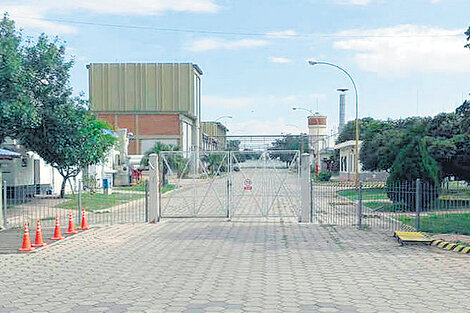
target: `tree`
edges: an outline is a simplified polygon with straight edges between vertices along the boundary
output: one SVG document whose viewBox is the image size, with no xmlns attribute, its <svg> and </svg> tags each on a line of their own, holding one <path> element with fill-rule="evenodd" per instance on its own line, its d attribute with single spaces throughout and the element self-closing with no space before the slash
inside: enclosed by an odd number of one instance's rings
<svg viewBox="0 0 470 313">
<path fill-rule="evenodd" d="M 416 209 L 416 182 L 418 178 L 424 183 L 424 188 L 421 188 L 421 200 L 424 207 L 437 198 L 436 187 L 440 185 L 440 177 L 439 168 L 437 162 L 432 158 L 427 150 L 425 140 L 415 136 L 400 152 L 393 164 L 387 181 L 388 197 L 395 203 L 403 203 L 408 209 Z"/>
<path fill-rule="evenodd" d="M 362 138 L 363 142 L 361 147 L 360 158 L 364 170 L 375 171 L 390 171 L 394 163 L 402 148 L 406 146 L 416 138 L 424 138 L 430 118 L 412 117 L 406 119 L 382 121 L 375 121 L 364 124 L 364 129 Z"/>
<path fill-rule="evenodd" d="M 470 26 L 465 33 L 465 34 L 467 37 L 467 42 L 469 42 L 470 40 Z M 469 43 L 465 45 L 466 48 L 470 48 L 470 43 Z"/>
<path fill-rule="evenodd" d="M 45 110 L 39 127 L 29 129 L 24 131 L 21 137 L 21 143 L 26 147 L 38 153 L 38 155 L 58 171 L 63 178 L 60 195 L 62 199 L 65 194 L 65 188 L 66 184 L 69 179 L 77 176 L 83 168 L 101 162 L 106 154 L 116 141 L 112 136 L 104 134 L 103 130 L 109 127 L 105 122 L 98 120 L 76 102 L 52 107 Z"/>
<path fill-rule="evenodd" d="M 240 151 L 240 144 L 241 144 L 240 140 L 228 140 L 227 143 L 227 151 Z"/>
<path fill-rule="evenodd" d="M 376 120 L 370 117 L 367 117 L 359 120 L 359 140 L 363 140 L 373 135 L 377 130 L 382 129 L 387 122 Z M 355 140 L 356 136 L 355 135 L 355 130 L 356 128 L 355 121 L 349 121 L 344 127 L 342 131 L 339 135 L 336 143 L 340 143 L 351 140 Z"/>
<path fill-rule="evenodd" d="M 87 166 L 101 162 L 116 140 L 102 131 L 110 126 L 96 119 L 86 108 L 86 102 L 80 98 L 72 98 L 72 89 L 70 85 L 70 70 L 74 64 L 73 60 L 67 60 L 64 45 L 60 43 L 58 37 L 51 40 L 44 34 L 40 35 L 36 42 L 28 41 L 24 43 L 20 33 L 16 31 L 14 22 L 5 15 L 0 25 L 0 143 L 7 136 L 17 140 L 29 150 L 34 151 L 62 175 L 61 197 L 64 197 L 66 184 L 69 179 L 78 175 L 81 170 Z"/>
<path fill-rule="evenodd" d="M 454 177 L 470 182 L 470 102 L 466 101 L 453 113 L 443 113 L 436 116 L 429 125 L 427 140 L 428 148 L 432 156 L 438 162 L 444 177 Z"/>
<path fill-rule="evenodd" d="M 162 173 L 163 185 L 167 185 L 166 175 L 170 172 L 176 172 L 178 177 L 183 177 L 188 169 L 187 166 L 188 161 L 184 158 L 183 153 L 171 153 L 165 155 L 162 161 Z M 157 154 L 161 156 L 162 152 L 171 151 L 175 152 L 180 151 L 180 147 L 172 145 L 167 145 L 160 142 L 156 142 L 154 146 L 150 150 L 146 151 L 141 161 L 141 167 L 149 169 L 149 158 L 151 154 Z"/>
<path fill-rule="evenodd" d="M 308 136 L 301 136 L 287 135 L 279 139 L 277 139 L 272 143 L 272 147 L 268 149 L 274 151 L 279 150 L 290 151 L 295 150 L 300 151 L 302 146 L 302 140 L 304 149 L 300 153 L 308 153 Z M 286 163 L 286 167 L 289 167 L 289 163 L 291 163 L 295 157 L 295 153 L 291 152 L 271 152 L 270 155 L 271 158 L 279 158 L 281 161 Z"/>
<path fill-rule="evenodd" d="M 26 85 L 26 81 L 29 76 L 29 72 L 25 69 L 23 60 L 22 34 L 16 30 L 15 24 L 13 20 L 9 19 L 6 13 L 0 23 L 0 144 L 7 137 L 15 138 L 20 131 L 25 127 L 33 127 L 38 125 L 39 121 L 39 117 L 35 103 L 27 91 Z"/>
<path fill-rule="evenodd" d="M 164 144 L 160 142 L 156 142 L 152 148 L 145 152 L 145 153 L 140 163 L 142 168 L 148 168 L 149 164 L 149 156 L 152 154 L 160 154 L 161 152 L 168 151 L 180 151 L 180 148 L 177 146 Z"/>
</svg>

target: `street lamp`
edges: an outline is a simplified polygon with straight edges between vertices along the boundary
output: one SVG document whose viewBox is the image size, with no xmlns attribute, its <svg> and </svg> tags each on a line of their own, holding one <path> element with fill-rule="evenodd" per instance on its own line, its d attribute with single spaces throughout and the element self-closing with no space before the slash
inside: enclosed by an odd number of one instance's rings
<svg viewBox="0 0 470 313">
<path fill-rule="evenodd" d="M 303 110 L 308 112 L 312 115 L 315 115 L 314 112 L 308 109 L 299 107 L 293 107 L 292 110 Z"/>
<path fill-rule="evenodd" d="M 234 117 L 230 116 L 226 115 L 228 116 L 221 116 L 216 119 L 215 118 L 215 122 L 216 122 L 221 119 L 226 118 L 230 118 L 230 119 Z"/>
<path fill-rule="evenodd" d="M 359 184 L 359 156 L 358 152 L 359 152 L 358 146 L 359 138 L 359 129 L 358 106 L 358 96 L 356 84 L 351 76 L 346 70 L 339 66 L 335 64 L 321 61 L 308 60 L 307 62 L 312 66 L 317 65 L 325 65 L 334 67 L 345 73 L 351 81 L 353 85 L 355 93 L 355 107 L 356 111 L 355 124 L 355 182 L 357 188 Z"/>
</svg>

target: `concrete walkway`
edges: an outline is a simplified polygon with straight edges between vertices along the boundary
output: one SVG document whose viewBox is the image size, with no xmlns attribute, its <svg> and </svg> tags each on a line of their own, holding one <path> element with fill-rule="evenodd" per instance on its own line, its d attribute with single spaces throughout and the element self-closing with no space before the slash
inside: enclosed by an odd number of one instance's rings
<svg viewBox="0 0 470 313">
<path fill-rule="evenodd" d="M 167 221 L 160 224 L 125 224 L 94 229 L 35 253 L 26 254 L 0 255 L 0 312 L 132 312 L 402 312 L 467 312 L 470 305 L 470 257 L 422 245 L 400 246 L 388 234 L 329 226 L 310 225 L 260 219 L 233 222 L 194 219 L 190 220 Z"/>
</svg>

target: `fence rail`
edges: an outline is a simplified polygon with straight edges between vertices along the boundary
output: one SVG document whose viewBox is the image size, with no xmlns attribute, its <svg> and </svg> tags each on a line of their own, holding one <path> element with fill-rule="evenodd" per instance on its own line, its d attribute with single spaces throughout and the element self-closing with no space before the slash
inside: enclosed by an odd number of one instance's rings
<svg viewBox="0 0 470 313">
<path fill-rule="evenodd" d="M 91 224 L 108 224 L 130 222 L 144 222 L 147 218 L 147 199 L 148 195 L 146 184 L 135 186 L 113 188 L 111 193 L 103 190 L 93 190 L 79 188 L 74 194 L 68 194 L 63 199 L 54 195 L 34 194 L 24 193 L 24 189 L 16 189 L 4 183 L 4 187 L 2 191 L 2 197 L 5 208 L 3 208 L 4 216 L 4 227 L 9 228 L 23 226 L 26 221 L 30 224 L 34 223 L 39 219 L 44 227 L 53 227 L 56 217 L 58 216 L 62 225 L 66 225 L 68 221 L 68 213 L 71 209 L 76 222 L 80 222 L 80 212 L 83 207 L 88 213 L 88 219 Z"/>
</svg>

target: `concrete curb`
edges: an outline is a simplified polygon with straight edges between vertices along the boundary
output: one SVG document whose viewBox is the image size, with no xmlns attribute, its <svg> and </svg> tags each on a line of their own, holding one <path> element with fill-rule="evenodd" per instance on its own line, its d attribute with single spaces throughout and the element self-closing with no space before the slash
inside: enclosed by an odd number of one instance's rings
<svg viewBox="0 0 470 313">
<path fill-rule="evenodd" d="M 56 245 L 58 245 L 62 243 L 77 237 L 79 237 L 84 234 L 93 230 L 93 229 L 97 229 L 100 227 L 92 227 L 88 230 L 78 230 L 80 231 L 76 234 L 70 235 L 65 235 L 65 238 L 61 240 L 51 241 L 53 242 L 48 242 L 46 246 L 34 248 L 36 249 L 27 253 L 37 253 L 47 249 Z"/>
<path fill-rule="evenodd" d="M 470 246 L 449 242 L 442 240 L 436 240 L 432 241 L 431 245 L 444 250 L 456 252 L 464 254 L 470 254 Z"/>
</svg>

